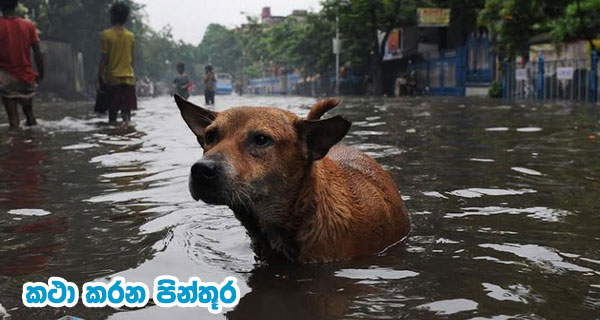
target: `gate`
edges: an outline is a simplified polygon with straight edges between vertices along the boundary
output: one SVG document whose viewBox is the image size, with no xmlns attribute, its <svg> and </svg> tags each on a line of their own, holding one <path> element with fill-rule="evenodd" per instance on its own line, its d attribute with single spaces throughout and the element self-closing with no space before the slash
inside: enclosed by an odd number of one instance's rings
<svg viewBox="0 0 600 320">
<path fill-rule="evenodd" d="M 466 81 L 468 86 L 487 86 L 491 84 L 494 79 L 495 62 L 495 56 L 492 50 L 492 46 L 491 42 L 487 37 L 485 33 L 482 36 L 476 37 L 472 35 L 467 42 L 467 77 Z"/>
<path fill-rule="evenodd" d="M 459 47 L 455 50 L 449 51 L 440 51 L 439 56 L 435 58 L 430 58 L 416 64 L 408 66 L 408 73 L 416 73 L 417 83 L 417 88 L 427 94 L 438 95 L 465 96 L 466 90 L 466 51 L 465 47 Z"/>
</svg>

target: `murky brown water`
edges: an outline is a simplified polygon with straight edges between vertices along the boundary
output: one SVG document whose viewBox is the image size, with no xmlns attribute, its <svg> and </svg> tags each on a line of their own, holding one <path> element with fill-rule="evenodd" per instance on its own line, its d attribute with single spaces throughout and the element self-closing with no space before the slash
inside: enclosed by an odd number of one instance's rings
<svg viewBox="0 0 600 320">
<path fill-rule="evenodd" d="M 600 138 L 588 138 L 600 134 L 599 112 L 586 106 L 504 104 L 499 101 L 430 98 L 408 99 L 370 99 L 348 98 L 336 112 L 354 121 L 345 143 L 361 148 L 377 159 L 393 174 L 412 216 L 413 230 L 409 240 L 381 255 L 343 263 L 297 266 L 269 266 L 256 263 L 245 232 L 228 208 L 193 202 L 187 190 L 187 176 L 190 166 L 202 153 L 169 97 L 141 101 L 132 128 L 109 128 L 92 113 L 90 103 L 48 104 L 36 107 L 41 126 L 13 133 L 0 125 L 0 319 L 54 319 L 67 314 L 89 319 L 182 319 L 195 318 L 268 319 L 373 318 L 584 319 L 600 318 Z M 139 310 L 87 309 L 80 303 L 73 309 L 26 309 L 21 302 L 21 285 L 27 281 L 46 281 L 49 276 L 61 276 L 78 284 L 119 275 L 130 281 L 144 281 L 151 287 L 154 276 L 172 274 L 183 280 L 195 275 L 206 281 L 220 281 L 227 275 L 238 276 L 243 296 L 237 308 L 217 317 L 200 308 L 161 308 L 151 305 Z M 217 96 L 218 109 L 239 105 L 276 105 L 304 115 L 313 98 Z M 0 111 L 0 124 L 7 120 Z"/>
</svg>

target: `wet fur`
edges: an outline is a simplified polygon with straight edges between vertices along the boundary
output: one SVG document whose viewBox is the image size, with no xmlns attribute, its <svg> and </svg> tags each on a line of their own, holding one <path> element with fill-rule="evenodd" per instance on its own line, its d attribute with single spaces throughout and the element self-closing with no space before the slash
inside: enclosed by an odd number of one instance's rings
<svg viewBox="0 0 600 320">
<path fill-rule="evenodd" d="M 315 104 L 305 120 L 287 111 L 274 108 L 261 108 L 239 107 L 216 113 L 191 109 L 189 102 L 175 97 L 183 116 L 205 150 L 203 159 L 215 159 L 224 165 L 223 181 L 224 186 L 218 199 L 202 199 L 208 202 L 228 205 L 247 230 L 252 240 L 255 251 L 259 257 L 265 258 L 281 256 L 293 261 L 308 262 L 320 262 L 345 259 L 377 253 L 407 236 L 410 228 L 407 211 L 392 178 L 376 161 L 357 149 L 345 146 L 332 146 L 331 136 L 336 137 L 334 143 L 346 134 L 340 117 L 317 120 L 338 104 L 339 99 L 328 99 Z M 276 143 L 268 150 L 254 150 L 245 143 L 248 135 L 257 129 L 273 137 Z M 223 138 L 214 145 L 204 145 L 204 133 L 217 127 Z M 201 191 L 190 185 L 192 193 Z"/>
</svg>

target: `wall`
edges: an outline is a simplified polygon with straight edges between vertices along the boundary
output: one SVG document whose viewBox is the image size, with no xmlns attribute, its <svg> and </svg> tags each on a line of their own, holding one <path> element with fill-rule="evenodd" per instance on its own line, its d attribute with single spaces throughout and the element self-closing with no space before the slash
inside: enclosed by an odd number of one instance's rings
<svg viewBox="0 0 600 320">
<path fill-rule="evenodd" d="M 41 96 L 56 96 L 62 98 L 77 98 L 83 96 L 85 92 L 83 64 L 84 57 L 81 52 L 76 52 L 72 49 L 71 44 L 53 41 L 41 41 L 40 48 L 44 59 L 45 73 L 45 77 L 38 90 Z"/>
</svg>

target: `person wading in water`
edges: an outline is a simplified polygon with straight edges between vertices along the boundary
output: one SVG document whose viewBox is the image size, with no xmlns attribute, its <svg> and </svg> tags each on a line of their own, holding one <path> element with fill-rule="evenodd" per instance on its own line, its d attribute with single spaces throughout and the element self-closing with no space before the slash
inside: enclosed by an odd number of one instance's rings
<svg viewBox="0 0 600 320">
<path fill-rule="evenodd" d="M 124 123 L 130 122 L 131 118 L 131 110 L 137 110 L 137 104 L 133 64 L 134 34 L 123 27 L 129 16 L 130 8 L 122 2 L 115 2 L 109 10 L 112 27 L 103 31 L 101 35 L 101 58 L 98 68 L 97 83 L 99 88 L 102 84 L 106 84 L 109 97 L 109 124 L 115 124 L 118 112 L 121 111 L 121 115 Z"/>
<path fill-rule="evenodd" d="M 212 70 L 212 66 L 208 65 L 205 68 L 205 74 L 204 79 L 205 91 L 204 89 L 205 97 L 205 102 L 207 105 L 214 104 L 215 102 L 216 80 L 216 78 Z"/>
<path fill-rule="evenodd" d="M 185 73 L 185 65 L 182 63 L 178 63 L 176 67 L 178 75 L 173 81 L 175 88 L 175 92 L 180 95 L 186 99 L 188 99 L 190 95 L 190 88 L 192 84 L 188 77 Z"/>
<path fill-rule="evenodd" d="M 0 20 L 0 94 L 7 113 L 10 127 L 15 128 L 20 126 L 17 104 L 21 105 L 26 118 L 26 125 L 31 126 L 37 124 L 33 111 L 32 101 L 37 85 L 44 78 L 44 67 L 39 45 L 40 40 L 35 26 L 31 21 L 17 17 L 14 10 L 18 4 L 18 0 L 2 0 L 0 4 L 1 15 Z M 30 59 L 32 49 L 38 73 L 33 70 Z"/>
</svg>

